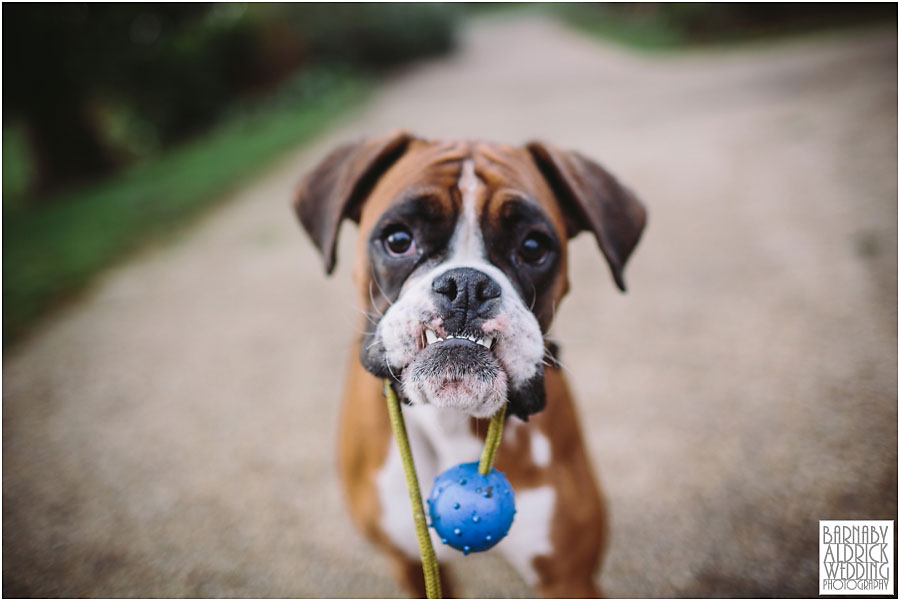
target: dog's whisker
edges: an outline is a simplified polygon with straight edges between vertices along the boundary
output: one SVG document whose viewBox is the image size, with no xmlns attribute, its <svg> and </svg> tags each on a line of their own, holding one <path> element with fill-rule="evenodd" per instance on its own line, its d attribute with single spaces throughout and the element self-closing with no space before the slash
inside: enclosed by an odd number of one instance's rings
<svg viewBox="0 0 900 601">
<path fill-rule="evenodd" d="M 355 334 L 364 335 L 368 332 L 365 329 L 359 330 L 359 321 L 356 319 L 351 317 L 349 313 L 341 313 L 340 316 L 342 323 L 347 325 L 349 329 L 348 331 L 352 331 Z M 348 305 L 352 306 L 354 313 L 361 313 L 365 316 L 367 320 L 371 321 L 366 313 L 348 302 Z M 371 322 L 375 325 L 376 325 L 376 322 Z"/>
<path fill-rule="evenodd" d="M 557 359 L 554 360 L 554 365 L 565 371 L 570 374 L 574 375 L 574 372 L 565 364 Z"/>
<path fill-rule="evenodd" d="M 551 316 L 550 325 L 547 332 L 543 335 L 545 339 L 552 335 L 555 325 L 556 300 L 551 301 Z"/>
<path fill-rule="evenodd" d="M 388 308 L 394 304 L 391 300 L 386 294 L 378 281 L 374 273 L 374 270 L 372 270 L 372 278 L 369 282 L 374 281 L 379 290 L 380 293 L 385 300 L 388 304 Z"/>
<path fill-rule="evenodd" d="M 342 304 L 348 308 L 349 308 L 354 312 L 359 312 L 363 310 L 354 302 L 350 302 L 345 300 Z"/>
<path fill-rule="evenodd" d="M 360 309 L 356 309 L 359 313 L 363 315 L 367 321 L 373 325 L 377 326 L 378 322 L 375 318 L 376 316 L 369 312 Z"/>
<path fill-rule="evenodd" d="M 388 361 L 387 357 L 385 357 L 385 363 L 387 367 L 390 374 L 394 380 L 399 380 L 393 372 L 391 367 Z"/>
<path fill-rule="evenodd" d="M 552 354 L 549 349 L 544 348 L 544 357 L 548 358 L 552 362 L 548 364 L 546 361 L 541 360 L 544 364 L 549 366 L 561 368 L 569 373 L 573 373 L 560 359 Z"/>
<path fill-rule="evenodd" d="M 375 302 L 372 291 L 372 286 L 373 280 L 370 279 L 368 288 L 369 298 L 373 308 L 378 314 L 379 316 L 383 316 L 383 314 L 378 308 Z"/>
<path fill-rule="evenodd" d="M 376 318 L 375 314 L 361 309 L 357 306 L 348 303 L 346 303 L 352 307 L 354 313 L 360 314 L 370 323 L 374 326 L 377 326 L 378 322 Z M 352 321 L 353 329 L 358 333 L 365 333 L 365 330 L 358 330 L 358 321 L 354 318 Z M 348 315 L 344 313 L 343 318 L 346 323 L 351 323 Z"/>
<path fill-rule="evenodd" d="M 559 368 L 563 370 L 568 373 L 568 374 L 573 376 L 575 375 L 573 371 L 568 367 L 564 364 L 560 362 L 561 363 L 558 363 Z"/>
</svg>

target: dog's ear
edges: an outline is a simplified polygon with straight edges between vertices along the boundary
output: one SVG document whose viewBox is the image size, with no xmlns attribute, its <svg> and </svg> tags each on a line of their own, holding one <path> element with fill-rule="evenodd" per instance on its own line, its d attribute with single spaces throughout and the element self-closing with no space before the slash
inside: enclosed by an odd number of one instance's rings
<svg viewBox="0 0 900 601">
<path fill-rule="evenodd" d="M 299 184 L 293 206 L 303 226 L 318 248 L 324 260 L 326 273 L 332 273 L 336 260 L 335 253 L 338 230 L 343 219 L 348 218 L 358 222 L 363 202 L 379 178 L 402 156 L 413 136 L 405 131 L 396 131 L 382 137 L 365 139 L 338 147 L 316 166 Z"/>
<path fill-rule="evenodd" d="M 576 152 L 560 150 L 542 142 L 531 142 L 526 146 L 537 166 L 549 184 L 562 208 L 566 221 L 567 233 L 570 238 L 584 230 L 592 231 L 610 267 L 614 279 L 620 290 L 625 291 L 623 272 L 626 262 L 639 240 L 646 222 L 646 211 L 643 205 L 632 192 L 622 185 L 601 166 Z"/>
</svg>

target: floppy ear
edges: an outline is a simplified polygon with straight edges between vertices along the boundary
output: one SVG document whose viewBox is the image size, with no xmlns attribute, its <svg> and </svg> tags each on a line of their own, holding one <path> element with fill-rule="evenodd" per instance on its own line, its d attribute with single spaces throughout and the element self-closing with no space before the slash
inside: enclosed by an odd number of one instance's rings
<svg viewBox="0 0 900 601">
<path fill-rule="evenodd" d="M 413 137 L 405 131 L 397 131 L 382 137 L 362 140 L 340 146 L 334 150 L 311 171 L 299 184 L 293 206 L 303 226 L 318 248 L 324 260 L 326 273 L 332 273 L 336 261 L 335 250 L 338 231 L 343 218 L 349 218 L 358 222 L 363 202 L 379 178 L 402 156 Z"/>
<path fill-rule="evenodd" d="M 646 211 L 642 203 L 601 166 L 576 152 L 560 150 L 540 142 L 531 142 L 526 147 L 559 201 L 566 219 L 567 231 L 570 238 L 584 230 L 592 231 L 609 265 L 616 283 L 621 290 L 625 291 L 623 272 L 625 264 L 639 240 L 646 222 Z"/>
</svg>

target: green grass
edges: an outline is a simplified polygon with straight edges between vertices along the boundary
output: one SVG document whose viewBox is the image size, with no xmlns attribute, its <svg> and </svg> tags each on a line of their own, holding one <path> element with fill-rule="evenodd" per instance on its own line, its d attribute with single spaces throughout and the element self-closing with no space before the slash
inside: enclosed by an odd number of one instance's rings
<svg viewBox="0 0 900 601">
<path fill-rule="evenodd" d="M 313 86 L 306 80 L 277 94 L 275 100 L 247 109 L 238 108 L 226 122 L 206 135 L 161 156 L 147 160 L 105 181 L 47 199 L 32 199 L 26 207 L 4 205 L 3 242 L 3 346 L 17 340 L 42 313 L 80 289 L 99 271 L 125 254 L 162 236 L 215 202 L 283 154 L 319 132 L 365 98 L 370 85 L 367 79 L 345 72 L 339 75 L 314 73 Z M 17 133 L 3 131 L 3 189 L 15 192 L 21 185 L 21 165 L 7 164 L 7 149 L 13 149 Z"/>
<path fill-rule="evenodd" d="M 688 41 L 686 34 L 658 15 L 650 14 L 638 19 L 625 18 L 622 15 L 576 4 L 559 4 L 550 9 L 567 24 L 587 34 L 634 48 L 644 50 L 662 50 L 673 49 L 685 46 Z"/>
</svg>

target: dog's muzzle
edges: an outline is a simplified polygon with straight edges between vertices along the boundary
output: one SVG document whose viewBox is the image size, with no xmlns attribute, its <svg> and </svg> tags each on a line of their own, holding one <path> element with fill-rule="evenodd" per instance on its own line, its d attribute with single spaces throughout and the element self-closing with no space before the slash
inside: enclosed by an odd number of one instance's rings
<svg viewBox="0 0 900 601">
<path fill-rule="evenodd" d="M 484 331 L 484 324 L 498 313 L 501 303 L 502 290 L 499 284 L 482 271 L 467 266 L 448 270 L 434 278 L 431 283 L 432 299 L 438 319 L 432 321 L 434 328 L 426 326 L 424 332 L 424 346 L 403 372 L 404 389 L 414 401 L 425 402 L 436 406 L 462 410 L 476 417 L 490 417 L 506 400 L 508 388 L 507 377 L 492 349 L 498 336 Z"/>
</svg>

